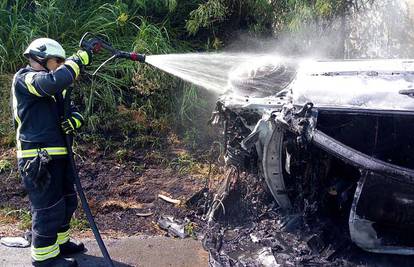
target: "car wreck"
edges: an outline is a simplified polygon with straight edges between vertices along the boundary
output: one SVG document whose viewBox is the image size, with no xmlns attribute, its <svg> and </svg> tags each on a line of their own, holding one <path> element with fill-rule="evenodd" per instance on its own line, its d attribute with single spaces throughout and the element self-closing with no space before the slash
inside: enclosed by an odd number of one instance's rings
<svg viewBox="0 0 414 267">
<path fill-rule="evenodd" d="M 238 68 L 230 77 L 228 92 L 219 98 L 211 122 L 223 127 L 226 163 L 249 172 L 255 172 L 266 181 L 269 190 L 280 208 L 287 214 L 303 213 L 328 214 L 345 214 L 348 219 L 349 235 L 355 244 L 368 252 L 414 255 L 414 134 L 414 60 L 355 60 L 343 61 L 287 60 L 279 58 L 271 58 L 260 64 L 249 64 Z"/>
</svg>

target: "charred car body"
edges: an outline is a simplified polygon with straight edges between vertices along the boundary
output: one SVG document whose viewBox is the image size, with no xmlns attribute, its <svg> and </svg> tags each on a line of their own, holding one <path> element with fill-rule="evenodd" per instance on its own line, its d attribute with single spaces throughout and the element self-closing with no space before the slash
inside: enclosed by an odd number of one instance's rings
<svg viewBox="0 0 414 267">
<path fill-rule="evenodd" d="M 267 58 L 263 64 L 240 67 L 230 78 L 230 92 L 220 97 L 212 119 L 213 123 L 223 125 L 227 163 L 249 171 L 255 170 L 266 182 L 271 193 L 281 209 L 287 213 L 308 212 L 344 212 L 348 218 L 349 234 L 353 242 L 363 249 L 372 252 L 414 255 L 414 97 L 414 61 L 407 60 L 331 61 L 288 61 L 277 58 Z"/>
</svg>

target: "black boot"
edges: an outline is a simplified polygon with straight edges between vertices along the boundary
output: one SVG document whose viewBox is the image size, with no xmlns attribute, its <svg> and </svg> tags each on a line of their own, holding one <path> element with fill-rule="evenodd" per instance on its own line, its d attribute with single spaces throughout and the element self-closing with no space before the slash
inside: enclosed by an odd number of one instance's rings
<svg viewBox="0 0 414 267">
<path fill-rule="evenodd" d="M 82 242 L 78 243 L 79 244 L 69 241 L 61 245 L 60 246 L 60 253 L 63 255 L 68 255 L 73 254 L 80 253 L 85 251 L 85 247 L 83 243 Z"/>
<path fill-rule="evenodd" d="M 75 259 L 71 258 L 64 258 L 60 255 L 57 255 L 59 256 L 43 261 L 32 261 L 32 266 L 39 267 L 78 267 L 77 261 Z"/>
</svg>

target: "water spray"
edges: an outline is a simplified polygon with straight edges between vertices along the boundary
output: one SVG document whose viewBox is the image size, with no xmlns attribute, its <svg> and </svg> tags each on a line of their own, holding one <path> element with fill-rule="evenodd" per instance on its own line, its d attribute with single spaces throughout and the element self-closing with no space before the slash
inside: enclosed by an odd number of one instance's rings
<svg viewBox="0 0 414 267">
<path fill-rule="evenodd" d="M 266 67 L 267 72 L 278 73 L 285 72 L 284 67 L 280 64 L 283 59 L 279 55 L 273 54 L 225 53 L 197 53 L 177 54 L 147 55 L 134 52 L 128 52 L 119 50 L 113 47 L 111 43 L 107 41 L 105 37 L 101 35 L 96 35 L 88 32 L 83 35 L 80 41 L 79 46 L 83 49 L 89 51 L 94 54 L 97 54 L 104 50 L 110 52 L 111 56 L 98 66 L 98 68 L 90 75 L 95 76 L 98 71 L 106 64 L 115 59 L 126 59 L 148 64 L 165 72 L 219 95 L 223 94 L 229 89 L 230 81 L 241 80 L 243 84 L 247 78 L 250 77 L 248 71 L 252 69 L 256 71 Z M 267 81 L 264 76 L 260 81 L 255 80 L 256 84 L 249 83 L 243 85 L 252 87 L 250 90 L 275 92 L 275 81 L 271 79 Z M 239 74 L 243 77 L 234 77 Z M 247 92 L 235 92 L 241 94 Z M 253 96 L 251 91 L 248 95 Z M 242 73 L 238 72 L 245 71 Z"/>
</svg>

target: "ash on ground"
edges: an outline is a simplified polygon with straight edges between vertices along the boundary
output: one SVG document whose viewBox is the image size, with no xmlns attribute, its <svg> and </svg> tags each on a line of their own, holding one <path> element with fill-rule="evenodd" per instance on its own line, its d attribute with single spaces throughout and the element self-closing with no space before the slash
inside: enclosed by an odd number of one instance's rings
<svg viewBox="0 0 414 267">
<path fill-rule="evenodd" d="M 203 225 L 201 234 L 204 248 L 209 252 L 209 266 L 213 267 L 230 266 L 389 266 L 414 266 L 414 257 L 396 255 L 376 254 L 363 251 L 353 244 L 349 237 L 347 218 L 333 214 L 321 214 L 312 212 L 312 204 L 301 214 L 283 214 L 267 189 L 265 182 L 253 175 L 241 173 L 234 167 L 227 172 L 226 177 L 215 190 L 204 189 L 190 199 L 186 204 L 194 211 L 193 218 Z"/>
</svg>

